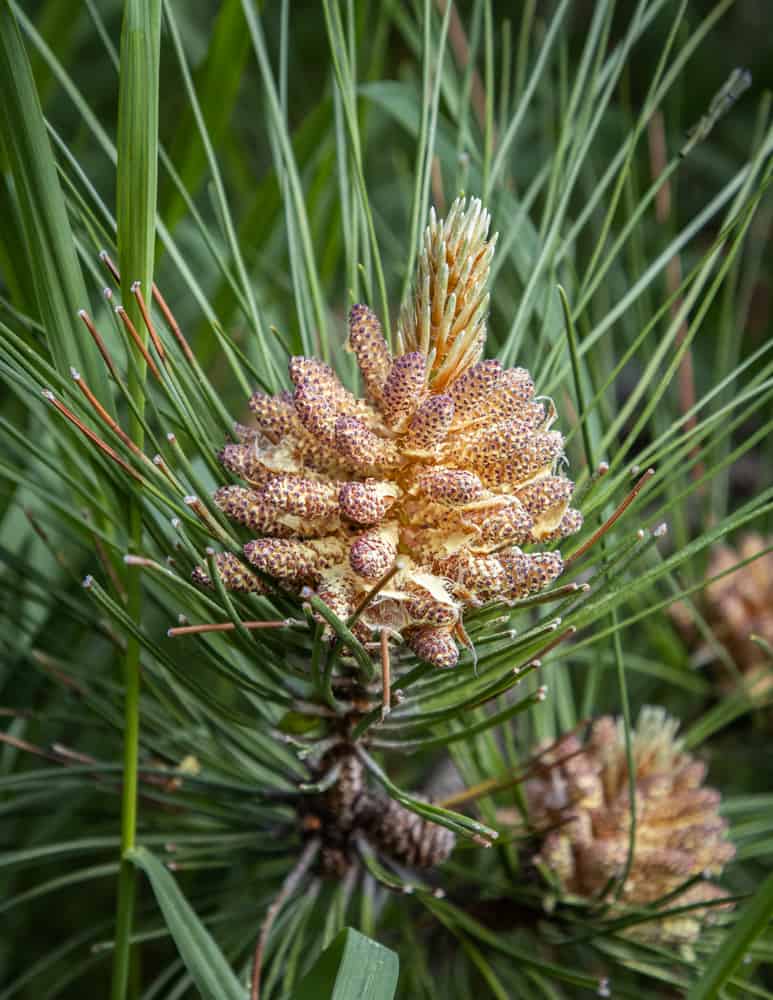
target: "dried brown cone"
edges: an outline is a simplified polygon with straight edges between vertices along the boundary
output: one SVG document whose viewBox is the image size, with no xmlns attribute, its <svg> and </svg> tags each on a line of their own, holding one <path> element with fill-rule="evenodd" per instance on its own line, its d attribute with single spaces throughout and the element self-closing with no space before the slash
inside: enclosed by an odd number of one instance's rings
<svg viewBox="0 0 773 1000">
<path fill-rule="evenodd" d="M 631 740 L 636 771 L 636 838 L 632 861 L 627 872 L 631 815 L 623 722 L 606 715 L 593 724 L 586 742 L 569 734 L 550 747 L 537 749 L 538 761 L 526 786 L 530 821 L 538 831 L 544 831 L 535 861 L 547 867 L 563 892 L 597 903 L 605 892 L 614 912 L 623 913 L 630 908 L 657 907 L 660 900 L 674 893 L 693 876 L 717 876 L 736 851 L 727 838 L 726 822 L 719 816 L 719 792 L 704 786 L 705 765 L 683 751 L 675 735 L 679 724 L 660 708 L 643 708 Z M 690 945 L 698 939 L 703 925 L 728 907 L 723 903 L 631 925 L 625 933 L 642 940 L 672 945 Z M 663 909 L 716 901 L 726 895 L 719 887 L 704 879 L 664 903 Z M 625 879 L 618 896 L 618 882 Z"/>
<path fill-rule="evenodd" d="M 302 828 L 309 835 L 321 838 L 322 846 L 320 865 L 323 874 L 338 877 L 354 863 L 357 837 L 363 836 L 373 848 L 390 860 L 409 867 L 428 868 L 441 864 L 451 853 L 455 845 L 455 835 L 447 829 L 419 816 L 397 802 L 374 793 L 368 788 L 362 763 L 351 746 L 344 744 L 326 753 L 319 765 L 321 776 L 335 766 L 338 775 L 331 787 L 306 802 L 301 817 Z"/>
<path fill-rule="evenodd" d="M 247 485 L 223 487 L 213 497 L 224 513 L 259 536 L 244 547 L 247 561 L 289 590 L 310 586 L 335 601 L 335 613 L 345 620 L 388 572 L 394 575 L 358 619 L 358 635 L 366 639 L 383 629 L 402 637 L 419 658 L 443 668 L 456 665 L 463 613 L 467 608 L 523 598 L 549 585 L 564 569 L 559 552 L 524 553 L 523 547 L 558 539 L 579 529 L 582 516 L 568 506 L 574 485 L 560 474 L 564 438 L 552 428 L 554 408 L 535 398 L 534 382 L 524 368 L 506 370 L 495 360 L 480 361 L 485 340 L 488 299 L 486 285 L 495 241 L 488 239 L 489 217 L 479 201 L 459 199 L 443 223 L 432 217 L 425 236 L 414 300 L 403 312 L 398 332 L 399 354 L 392 358 L 375 315 L 366 305 L 353 306 L 349 319 L 349 348 L 356 356 L 367 398 L 357 398 L 343 386 L 330 366 L 312 358 L 292 358 L 288 370 L 295 389 L 272 397 L 256 391 L 250 402 L 257 428 L 237 428 L 238 442 L 226 446 L 220 454 L 224 465 Z"/>
<path fill-rule="evenodd" d="M 390 799 L 386 801 L 375 800 L 366 821 L 366 834 L 370 843 L 382 854 L 404 865 L 419 868 L 431 868 L 443 863 L 453 851 L 456 839 L 452 831 L 420 816 L 394 800 Z"/>
<path fill-rule="evenodd" d="M 758 533 L 750 533 L 741 537 L 737 549 L 723 543 L 713 550 L 708 570 L 710 578 L 725 573 L 740 562 L 752 559 L 746 565 L 710 584 L 705 591 L 706 616 L 717 638 L 727 649 L 736 665 L 749 683 L 752 691 L 760 697 L 770 697 L 773 693 L 773 663 L 770 656 L 751 636 L 757 636 L 773 647 L 773 551 L 764 552 L 773 544 L 773 537 L 766 538 Z M 724 686 L 731 686 L 733 679 L 725 673 L 722 677 Z"/>
</svg>

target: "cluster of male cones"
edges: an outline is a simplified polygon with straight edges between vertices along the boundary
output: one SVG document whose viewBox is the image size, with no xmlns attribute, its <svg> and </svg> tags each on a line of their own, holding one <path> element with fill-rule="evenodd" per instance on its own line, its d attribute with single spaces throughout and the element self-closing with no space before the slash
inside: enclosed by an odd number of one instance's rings
<svg viewBox="0 0 773 1000">
<path fill-rule="evenodd" d="M 479 201 L 458 199 L 441 222 L 433 214 L 425 232 L 414 296 L 400 317 L 395 357 L 389 350 L 376 315 L 365 305 L 355 305 L 350 312 L 348 346 L 355 356 L 366 395 L 362 399 L 345 388 L 331 367 L 316 358 L 293 357 L 288 364 L 293 389 L 273 396 L 257 391 L 249 401 L 255 424 L 236 428 L 237 441 L 222 448 L 221 463 L 244 484 L 222 486 L 213 497 L 222 511 L 256 536 L 243 547 L 247 565 L 229 552 L 217 556 L 217 568 L 227 589 L 262 592 L 266 576 L 295 593 L 308 586 L 344 622 L 365 604 L 354 625 L 356 638 L 368 643 L 376 632 L 407 643 L 418 658 L 439 667 L 453 667 L 459 659 L 458 641 L 467 642 L 461 619 L 466 608 L 521 599 L 545 588 L 561 574 L 563 565 L 559 551 L 525 552 L 522 547 L 558 540 L 580 529 L 582 518 L 569 504 L 574 484 L 559 473 L 563 450 L 563 436 L 551 427 L 556 416 L 551 402 L 536 398 L 533 380 L 524 368 L 504 369 L 497 360 L 483 360 L 489 297 L 485 290 L 496 239 L 488 239 L 490 217 Z M 193 575 L 202 586 L 212 583 L 201 567 Z"/>
<path fill-rule="evenodd" d="M 765 702 L 770 702 L 773 691 L 773 666 L 770 650 L 773 645 L 773 553 L 770 549 L 773 538 L 750 532 L 741 537 L 736 548 L 726 544 L 719 545 L 713 550 L 707 573 L 714 581 L 705 589 L 704 600 L 706 616 L 716 637 L 727 649 L 734 663 L 742 674 L 751 693 Z M 737 678 L 728 677 L 727 672 L 722 676 L 722 686 L 729 689 Z M 729 572 L 741 562 L 746 563 L 733 572 Z"/>
<path fill-rule="evenodd" d="M 720 793 L 704 785 L 706 765 L 684 751 L 676 735 L 679 723 L 659 708 L 644 707 L 631 737 L 635 795 L 634 849 L 630 856 L 632 816 L 629 772 L 623 722 L 606 715 L 595 721 L 585 742 L 572 733 L 537 751 L 538 761 L 525 788 L 531 824 L 544 831 L 534 863 L 544 867 L 561 892 L 597 905 L 610 904 L 613 915 L 650 908 L 679 911 L 632 922 L 625 933 L 654 944 L 691 945 L 698 939 L 704 923 L 714 920 L 730 904 L 718 902 L 727 894 L 707 879 L 719 874 L 736 851 L 727 838 L 727 822 L 719 816 Z"/>
</svg>

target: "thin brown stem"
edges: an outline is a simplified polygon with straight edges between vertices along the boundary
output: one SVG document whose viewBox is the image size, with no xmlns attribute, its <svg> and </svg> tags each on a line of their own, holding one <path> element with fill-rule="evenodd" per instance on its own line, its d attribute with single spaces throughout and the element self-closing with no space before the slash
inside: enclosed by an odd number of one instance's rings
<svg viewBox="0 0 773 1000">
<path fill-rule="evenodd" d="M 195 357 L 187 341 L 183 335 L 170 309 L 157 285 L 153 282 L 152 294 L 169 328 L 175 337 L 189 362 L 194 363 Z M 106 251 L 102 251 L 99 256 L 117 283 L 120 287 L 120 272 Z"/>
<path fill-rule="evenodd" d="M 40 668 L 48 673 L 64 686 L 80 695 L 84 695 L 87 692 L 83 686 L 63 671 L 49 655 L 38 649 L 33 649 L 30 654 L 31 658 Z"/>
<path fill-rule="evenodd" d="M 391 710 L 391 664 L 389 648 L 389 638 L 387 630 L 383 629 L 380 634 L 380 645 L 382 676 L 382 699 L 381 718 L 383 722 Z"/>
<path fill-rule="evenodd" d="M 153 465 L 160 471 L 171 485 L 178 491 L 184 493 L 184 488 L 174 475 L 165 460 L 160 454 L 155 454 L 152 460 Z"/>
<path fill-rule="evenodd" d="M 541 665 L 541 658 L 546 654 L 554 649 L 561 643 L 573 635 L 577 630 L 575 626 L 571 626 L 558 636 L 554 638 L 527 660 L 514 667 L 511 671 L 512 675 L 518 676 L 528 668 L 535 669 Z M 479 701 L 468 706 L 470 710 L 477 708 L 485 704 L 498 695 L 490 693 Z M 539 700 L 544 700 L 544 692 L 541 696 L 539 688 L 536 694 L 540 695 Z M 560 619 L 557 619 L 554 627 L 557 628 L 560 623 Z"/>
<path fill-rule="evenodd" d="M 431 184 L 434 202 L 436 209 L 441 216 L 445 215 L 446 207 L 446 200 L 443 185 L 443 180 L 441 164 L 438 156 L 433 156 L 431 167 Z"/>
<path fill-rule="evenodd" d="M 585 592 L 589 589 L 589 585 L 573 582 L 555 588 L 547 592 L 535 595 L 516 602 L 513 606 L 513 610 L 520 610 L 523 608 L 551 602 L 567 596 L 572 593 Z"/>
<path fill-rule="evenodd" d="M 215 519 L 200 498 L 194 495 L 188 495 L 183 497 L 183 501 L 193 512 L 212 535 L 218 538 L 227 546 L 235 544 L 233 539 L 229 537 L 227 533 Z"/>
<path fill-rule="evenodd" d="M 17 749 L 43 758 L 52 761 L 57 761 L 56 755 L 44 749 L 35 745 L 4 732 L 0 732 L 0 743 L 4 743 Z"/>
<path fill-rule="evenodd" d="M 114 280 L 119 287 L 121 282 L 120 275 L 117 267 L 107 252 L 108 251 L 102 250 L 99 255 L 100 259 L 105 265 L 110 272 Z"/>
<path fill-rule="evenodd" d="M 272 927 L 282 908 L 288 899 L 297 888 L 314 861 L 321 845 L 319 838 L 312 838 L 306 844 L 297 862 L 284 881 L 278 894 L 267 910 L 266 915 L 260 928 L 254 954 L 251 982 L 250 1000 L 259 1000 L 261 971 L 265 947 Z"/>
<path fill-rule="evenodd" d="M 223 623 L 206 623 L 170 628 L 167 632 L 167 637 L 176 637 L 185 635 L 232 631 L 238 627 L 232 621 Z M 240 621 L 239 626 L 249 629 L 262 629 L 283 628 L 295 624 L 295 620 L 287 619 L 286 620 L 264 621 Z M 146 560 L 141 564 L 155 567 L 157 565 L 151 560 Z M 134 560 L 133 565 L 140 564 L 138 560 Z"/>
<path fill-rule="evenodd" d="M 127 592 L 101 540 L 93 530 L 91 531 L 92 541 L 98 558 L 102 566 L 110 580 L 116 593 L 118 594 L 122 602 L 126 602 L 127 596 Z M 93 523 L 92 513 L 88 508 L 84 508 L 83 513 L 84 518 L 90 523 Z"/>
<path fill-rule="evenodd" d="M 545 646 L 540 649 L 539 654 L 540 659 L 546 654 L 550 652 L 567 639 L 576 633 L 577 629 L 574 625 L 568 627 L 565 631 L 553 639 Z M 560 619 L 556 619 L 556 623 L 560 623 Z M 528 662 L 532 663 L 534 662 L 534 658 Z"/>
<path fill-rule="evenodd" d="M 633 502 L 649 480 L 655 473 L 655 469 L 649 468 L 642 476 L 628 495 L 610 516 L 585 543 L 565 560 L 565 567 L 575 562 L 590 550 L 602 536 L 607 533 Z"/>
<path fill-rule="evenodd" d="M 398 555 L 392 567 L 374 586 L 361 600 L 346 623 L 347 627 L 351 629 L 366 608 L 384 587 L 395 575 L 402 567 L 402 559 Z"/>
<path fill-rule="evenodd" d="M 152 290 L 153 296 L 167 324 L 173 335 L 179 344 L 188 361 L 193 364 L 195 360 L 193 352 L 189 345 L 163 296 L 157 286 L 154 284 Z"/>
<path fill-rule="evenodd" d="M 130 335 L 135 345 L 142 355 L 148 367 L 160 383 L 161 380 L 161 374 L 155 362 L 152 358 L 147 348 L 123 306 L 117 306 L 115 310 L 120 319 Z"/>
<path fill-rule="evenodd" d="M 466 70 L 470 62 L 470 47 L 460 15 L 455 6 L 451 10 L 449 26 L 449 40 L 457 64 L 461 70 Z M 473 68 L 471 82 L 471 89 L 470 100 L 481 130 L 485 130 L 486 114 L 486 94 L 484 86 L 477 68 Z M 448 0 L 436 0 L 436 4 L 441 15 L 445 16 Z"/>
<path fill-rule="evenodd" d="M 122 467 L 124 471 L 137 481 L 143 483 L 143 478 L 108 445 L 84 424 L 81 420 L 56 398 L 51 390 L 45 389 L 43 394 L 61 414 L 75 426 L 102 451 Z"/>
<path fill-rule="evenodd" d="M 53 743 L 51 749 L 56 758 L 63 762 L 68 761 L 78 764 L 97 765 L 99 762 L 94 757 L 71 749 L 60 743 Z"/>
<path fill-rule="evenodd" d="M 162 362 L 166 363 L 166 356 L 164 348 L 154 325 L 142 293 L 140 281 L 136 281 L 131 285 L 131 290 L 137 302 L 142 316 L 143 322 L 147 329 L 156 351 Z"/>
<path fill-rule="evenodd" d="M 106 410 L 96 397 L 80 373 L 71 368 L 71 376 L 80 390 L 99 417 L 121 440 L 132 452 L 147 463 L 150 461 L 144 453 Z"/>
<path fill-rule="evenodd" d="M 162 569 L 159 563 L 152 559 L 134 554 L 126 554 L 123 558 L 124 564 L 131 566 L 137 566 L 145 568 Z"/>
<path fill-rule="evenodd" d="M 117 383 L 120 381 L 117 368 L 101 336 L 97 330 L 91 318 L 85 310 L 81 309 L 78 314 L 91 335 L 110 373 Z"/>
<path fill-rule="evenodd" d="M 456 808 L 461 805 L 474 801 L 483 796 L 505 790 L 526 780 L 539 764 L 542 758 L 557 747 L 560 742 L 586 725 L 588 720 L 583 720 L 573 728 L 528 760 L 522 769 L 505 777 L 490 778 L 434 803 L 443 808 Z M 558 767 L 585 752 L 586 748 L 582 746 L 551 764 L 550 767 Z"/>
<path fill-rule="evenodd" d="M 77 575 L 75 570 L 72 565 L 68 562 L 61 551 L 57 550 L 44 528 L 40 525 L 32 511 L 28 508 L 24 506 L 23 511 L 26 518 L 33 530 L 53 556 L 59 566 L 77 580 Z"/>
</svg>

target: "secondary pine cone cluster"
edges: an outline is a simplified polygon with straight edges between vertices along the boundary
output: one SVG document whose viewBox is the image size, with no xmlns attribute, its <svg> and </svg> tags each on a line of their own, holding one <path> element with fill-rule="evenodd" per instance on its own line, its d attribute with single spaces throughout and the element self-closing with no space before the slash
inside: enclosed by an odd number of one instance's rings
<svg viewBox="0 0 773 1000">
<path fill-rule="evenodd" d="M 348 346 L 358 362 L 366 397 L 360 399 L 342 385 L 332 368 L 315 358 L 293 357 L 288 364 L 293 390 L 272 396 L 257 391 L 249 401 L 257 427 L 237 429 L 238 442 L 223 447 L 221 463 L 245 484 L 221 487 L 213 498 L 223 512 L 258 536 L 243 547 L 248 564 L 292 590 L 309 587 L 345 621 L 378 581 L 391 571 L 395 573 L 357 621 L 355 635 L 367 643 L 379 630 L 406 641 L 418 657 L 439 667 L 454 667 L 459 655 L 457 640 L 465 641 L 460 619 L 465 608 L 522 598 L 544 588 L 560 575 L 564 564 L 558 551 L 527 553 L 521 547 L 559 539 L 579 529 L 581 514 L 568 507 L 574 484 L 558 472 L 563 452 L 563 435 L 551 428 L 556 415 L 551 402 L 537 399 L 532 378 L 524 368 L 504 369 L 497 360 L 482 360 L 489 300 L 486 285 L 496 239 L 488 240 L 489 216 L 478 200 L 456 200 L 445 222 L 432 215 L 424 237 L 413 301 L 400 317 L 397 356 L 390 354 L 377 317 L 366 305 L 355 305 L 350 313 Z M 240 590 L 260 590 L 261 579 L 232 554 L 222 554 L 218 564 L 225 586 Z M 206 585 L 206 574 L 198 569 L 195 579 Z"/>
<path fill-rule="evenodd" d="M 538 752 L 539 760 L 525 785 L 530 819 L 536 829 L 545 831 L 536 860 L 548 868 L 564 892 L 591 901 L 615 901 L 612 912 L 654 906 L 696 875 L 718 875 L 736 851 L 726 837 L 726 823 L 718 814 L 720 795 L 716 790 L 704 787 L 705 765 L 683 751 L 675 735 L 679 724 L 660 708 L 643 708 L 631 740 L 636 771 L 636 839 L 632 862 L 619 896 L 614 882 L 624 876 L 629 852 L 630 815 L 629 780 L 622 721 L 605 715 L 594 723 L 585 742 L 570 734 Z M 710 881 L 699 881 L 663 904 L 663 909 L 706 903 L 712 905 L 631 925 L 626 932 L 640 940 L 673 945 L 690 945 L 697 940 L 703 924 L 727 905 L 714 903 L 726 894 Z"/>
<path fill-rule="evenodd" d="M 355 861 L 357 837 L 362 837 L 381 855 L 405 866 L 428 869 L 444 862 L 455 847 L 455 836 L 450 830 L 423 818 L 396 801 L 374 793 L 367 787 L 363 765 L 350 746 L 340 746 L 324 756 L 319 769 L 322 775 L 334 766 L 339 774 L 331 788 L 305 801 L 302 817 L 302 827 L 306 836 L 318 836 L 321 840 L 320 865 L 323 875 L 342 876 Z"/>
<path fill-rule="evenodd" d="M 741 538 L 737 549 L 725 544 L 717 546 L 712 553 L 708 571 L 710 578 L 726 572 L 741 561 L 754 559 L 743 567 L 715 581 L 705 589 L 706 614 L 718 640 L 725 645 L 738 668 L 747 677 L 756 693 L 769 696 L 773 685 L 773 665 L 768 654 L 750 637 L 754 634 L 773 646 L 773 551 L 763 552 L 773 543 L 772 539 L 753 532 Z"/>
</svg>

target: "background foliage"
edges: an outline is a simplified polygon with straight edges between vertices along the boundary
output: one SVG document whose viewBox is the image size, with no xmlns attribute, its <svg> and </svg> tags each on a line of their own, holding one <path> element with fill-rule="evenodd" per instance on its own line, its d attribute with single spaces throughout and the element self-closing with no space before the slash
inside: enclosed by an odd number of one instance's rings
<svg viewBox="0 0 773 1000">
<path fill-rule="evenodd" d="M 710 655 L 696 655 L 665 611 L 684 592 L 702 629 L 700 594 L 712 545 L 743 528 L 770 532 L 771 321 L 769 308 L 771 11 L 753 2 L 495 4 L 271 4 L 261 13 L 250 0 L 164 4 L 158 80 L 153 76 L 153 4 L 6 0 L 0 10 L 2 139 L 0 267 L 2 597 L 0 832 L 0 997 L 107 995 L 115 949 L 128 955 L 128 903 L 115 937 L 115 889 L 119 868 L 126 663 L 141 656 L 139 843 L 163 860 L 233 971 L 233 994 L 244 987 L 260 920 L 301 850 L 286 799 L 309 776 L 280 720 L 304 698 L 313 643 L 307 630 L 203 640 L 164 638 L 179 614 L 197 622 L 300 614 L 296 607 L 203 595 L 187 584 L 189 568 L 227 528 L 201 525 L 183 497 L 205 497 L 222 478 L 214 457 L 252 388 L 284 386 L 286 353 L 318 353 L 353 374 L 341 351 L 350 301 L 367 300 L 394 329 L 430 203 L 443 211 L 459 191 L 484 197 L 500 236 L 493 278 L 490 354 L 527 367 L 557 405 L 589 535 L 633 486 L 632 465 L 657 471 L 639 502 L 565 579 L 591 582 L 591 590 L 559 605 L 484 612 L 469 624 L 480 655 L 450 675 L 419 677 L 405 712 L 372 732 L 371 752 L 412 807 L 422 807 L 405 789 L 450 790 L 518 772 L 535 741 L 554 738 L 589 716 L 659 703 L 682 719 L 688 747 L 707 759 L 739 852 L 722 884 L 740 899 L 735 922 L 679 957 L 633 944 L 603 922 L 580 935 L 571 909 L 550 917 L 522 867 L 528 848 L 511 841 L 488 851 L 463 838 L 478 822 L 496 828 L 497 809 L 517 803 L 517 789 L 482 795 L 468 811 L 440 816 L 463 835 L 453 859 L 408 898 L 384 887 L 418 883 L 409 872 L 386 871 L 374 857 L 360 882 L 315 879 L 281 911 L 268 949 L 265 989 L 282 997 L 347 923 L 394 949 L 401 958 L 400 996 L 582 996 L 609 977 L 615 996 L 769 996 L 773 887 L 761 881 L 772 856 L 770 708 L 745 688 L 718 692 L 715 663 L 729 656 L 708 634 Z M 143 881 L 136 909 L 128 993 L 147 998 L 195 995 L 173 919 Z M 111 308 L 120 298 L 140 323 L 127 283 L 152 271 L 196 356 L 193 364 L 155 313 L 171 366 L 161 381 L 148 374 Z M 100 432 L 136 475 L 100 453 L 40 396 L 48 387 L 92 428 L 101 424 L 68 372 L 71 365 L 150 457 L 162 454 L 171 479 L 102 425 Z M 679 152 L 736 65 L 752 69 L 753 86 L 683 158 Z M 538 656 L 557 614 L 578 633 L 516 685 L 510 670 Z M 131 73 L 126 16 L 142 8 L 147 45 Z M 119 370 L 111 378 L 76 312 L 91 313 Z M 124 270 L 120 293 L 97 256 L 105 248 Z M 141 569 L 123 562 L 128 552 L 154 561 Z M 151 189 L 158 152 L 158 214 Z"/>
</svg>

